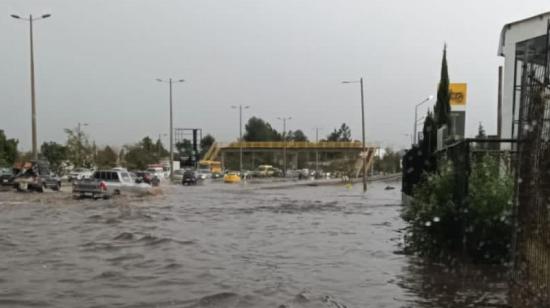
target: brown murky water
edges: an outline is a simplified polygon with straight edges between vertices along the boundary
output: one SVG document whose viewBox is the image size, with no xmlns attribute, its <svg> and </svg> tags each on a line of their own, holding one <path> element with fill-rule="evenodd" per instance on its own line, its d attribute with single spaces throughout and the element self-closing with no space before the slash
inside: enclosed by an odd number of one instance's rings
<svg viewBox="0 0 550 308">
<path fill-rule="evenodd" d="M 351 189 L 341 186 L 260 189 L 256 186 L 225 185 L 218 182 L 195 187 L 169 186 L 161 196 L 138 198 L 123 197 L 108 201 L 72 200 L 69 195 L 51 193 L 26 195 L 0 192 L 0 306 L 11 307 L 327 307 L 499 307 L 506 303 L 505 274 L 498 268 L 426 264 L 420 260 L 400 253 L 403 223 L 400 216 L 400 190 L 384 190 L 388 183 L 374 183 L 365 197 L 357 185 Z"/>
</svg>

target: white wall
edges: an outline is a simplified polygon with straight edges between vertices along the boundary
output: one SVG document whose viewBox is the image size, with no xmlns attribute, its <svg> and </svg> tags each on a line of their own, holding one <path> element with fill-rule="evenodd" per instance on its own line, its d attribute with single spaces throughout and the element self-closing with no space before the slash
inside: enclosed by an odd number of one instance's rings
<svg viewBox="0 0 550 308">
<path fill-rule="evenodd" d="M 548 22 L 550 18 L 550 12 L 516 23 L 506 25 L 503 29 L 501 45 L 499 46 L 500 54 L 505 57 L 503 72 L 502 103 L 502 109 L 501 113 L 502 121 L 502 127 L 501 138 L 512 138 L 513 113 L 514 83 L 514 73 L 515 59 L 516 43 L 546 34 Z M 518 102 L 516 102 L 515 111 L 517 116 L 519 108 Z M 514 134 L 518 133 L 516 127 Z"/>
</svg>

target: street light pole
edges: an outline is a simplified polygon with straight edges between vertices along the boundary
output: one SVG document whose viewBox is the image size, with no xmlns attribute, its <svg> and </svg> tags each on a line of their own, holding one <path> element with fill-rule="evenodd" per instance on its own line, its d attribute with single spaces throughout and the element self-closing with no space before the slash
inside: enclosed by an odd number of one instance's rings
<svg viewBox="0 0 550 308">
<path fill-rule="evenodd" d="M 366 153 L 365 130 L 365 114 L 364 99 L 363 78 L 361 77 L 359 81 L 342 81 L 342 83 L 347 84 L 356 83 L 360 83 L 361 106 L 362 126 L 362 151 L 361 155 L 363 160 L 363 180 L 362 178 L 363 184 L 363 191 L 366 192 L 367 190 L 367 158 Z"/>
<path fill-rule="evenodd" d="M 242 111 L 244 107 L 244 109 L 248 109 L 251 107 L 247 105 L 244 106 L 242 105 L 237 106 L 231 106 L 232 109 L 239 109 L 239 144 L 240 158 L 239 156 L 240 162 L 239 167 L 239 171 L 242 177 L 243 167 L 243 146 L 242 127 Z"/>
<path fill-rule="evenodd" d="M 319 136 L 319 128 L 317 127 L 315 128 L 316 132 L 316 142 L 315 163 L 316 175 L 318 178 L 319 174 Z"/>
<path fill-rule="evenodd" d="M 287 173 L 286 150 L 286 138 L 287 140 L 286 131 L 286 121 L 292 119 L 292 117 L 280 117 L 276 118 L 283 121 L 283 174 L 285 178 Z"/>
<path fill-rule="evenodd" d="M 51 16 L 51 14 L 45 14 L 37 18 L 33 18 L 32 14 L 29 15 L 29 18 L 23 18 L 17 15 L 12 14 L 11 17 L 16 19 L 20 19 L 24 20 L 29 21 L 30 31 L 29 39 L 30 41 L 30 67 L 31 89 L 31 110 L 32 114 L 31 118 L 32 126 L 32 155 L 34 160 L 38 159 L 37 133 L 36 114 L 36 101 L 35 84 L 34 61 L 34 55 L 33 32 L 33 21 L 47 18 Z"/>
<path fill-rule="evenodd" d="M 155 79 L 160 82 L 167 82 L 169 85 L 169 115 L 170 117 L 169 122 L 170 130 L 169 134 L 170 142 L 169 148 L 170 146 L 170 153 L 169 157 L 170 161 L 169 163 L 170 167 L 170 179 L 172 182 L 173 178 L 173 144 L 173 116 L 172 89 L 173 83 L 179 82 L 183 82 L 186 81 L 182 79 L 178 80 L 174 80 L 170 78 L 166 81 L 159 78 Z"/>
<path fill-rule="evenodd" d="M 415 105 L 415 117 L 413 133 L 413 144 L 414 146 L 417 142 L 417 125 L 418 127 L 417 113 L 418 107 L 427 102 L 433 99 L 433 96 L 431 95 L 425 99 L 421 102 Z"/>
<path fill-rule="evenodd" d="M 363 165 L 363 191 L 366 192 L 367 190 L 367 159 L 366 154 L 365 133 L 365 118 L 364 97 L 363 82 L 363 78 L 361 77 L 360 79 L 361 97 L 362 122 L 362 143 Z"/>
<path fill-rule="evenodd" d="M 169 166 L 170 164 L 170 180 L 172 183 L 173 179 L 173 111 L 172 90 L 172 78 L 169 78 L 169 114 L 170 118 L 169 122 L 170 130 L 169 135 L 170 141 L 169 145 L 170 151 L 169 160 L 170 158 Z"/>
</svg>

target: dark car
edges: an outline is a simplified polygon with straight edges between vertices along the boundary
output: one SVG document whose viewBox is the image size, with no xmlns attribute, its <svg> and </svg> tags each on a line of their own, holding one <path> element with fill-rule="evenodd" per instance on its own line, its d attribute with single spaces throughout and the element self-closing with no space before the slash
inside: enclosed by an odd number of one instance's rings
<svg viewBox="0 0 550 308">
<path fill-rule="evenodd" d="M 15 174 L 14 173 L 12 169 L 6 168 L 0 168 L 0 186 L 12 186 L 12 182 Z"/>
<path fill-rule="evenodd" d="M 193 170 L 186 170 L 183 175 L 182 184 L 185 185 L 194 185 L 199 183 L 203 180 L 202 179 L 200 175 L 197 171 Z"/>
<path fill-rule="evenodd" d="M 55 191 L 59 191 L 61 187 L 61 181 L 59 177 L 50 171 L 48 163 L 43 161 L 33 161 L 22 168 L 20 172 L 13 178 L 12 185 L 19 191 L 35 191 L 42 192 L 46 188 L 51 189 Z"/>
<path fill-rule="evenodd" d="M 145 183 L 149 184 L 153 186 L 158 186 L 160 182 L 160 179 L 155 175 L 150 172 L 146 171 L 137 171 L 135 172 L 136 178 L 136 183 Z"/>
</svg>

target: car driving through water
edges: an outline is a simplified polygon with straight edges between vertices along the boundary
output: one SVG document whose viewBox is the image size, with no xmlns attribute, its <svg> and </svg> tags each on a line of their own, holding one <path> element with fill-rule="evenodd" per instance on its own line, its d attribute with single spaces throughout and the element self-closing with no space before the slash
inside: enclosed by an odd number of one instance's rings
<svg viewBox="0 0 550 308">
<path fill-rule="evenodd" d="M 116 195 L 120 195 L 124 192 L 134 193 L 145 192 L 152 186 L 145 183 L 136 183 L 134 179 L 131 177 L 130 173 L 122 169 L 113 169 L 111 170 L 101 170 L 95 171 L 90 179 L 84 179 L 73 184 L 73 198 L 82 198 L 87 197 L 95 199 L 101 198 L 106 199 L 110 198 Z"/>
</svg>

